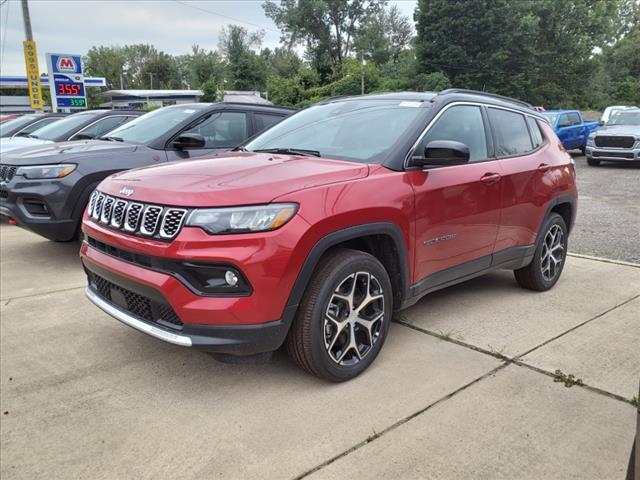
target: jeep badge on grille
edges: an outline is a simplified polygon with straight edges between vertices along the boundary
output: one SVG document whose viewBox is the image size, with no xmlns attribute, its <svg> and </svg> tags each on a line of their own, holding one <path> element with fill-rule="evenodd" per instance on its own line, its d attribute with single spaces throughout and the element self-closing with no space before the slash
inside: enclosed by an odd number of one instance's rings
<svg viewBox="0 0 640 480">
<path fill-rule="evenodd" d="M 121 194 L 127 197 L 133 195 L 134 191 L 134 190 L 125 186 L 118 192 Z"/>
</svg>

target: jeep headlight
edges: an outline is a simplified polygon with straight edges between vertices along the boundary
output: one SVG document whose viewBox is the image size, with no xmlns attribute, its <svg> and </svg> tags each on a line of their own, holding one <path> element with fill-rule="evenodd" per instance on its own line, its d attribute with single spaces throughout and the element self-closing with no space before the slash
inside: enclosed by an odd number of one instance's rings
<svg viewBox="0 0 640 480">
<path fill-rule="evenodd" d="M 291 203 L 281 203 L 256 206 L 220 208 L 197 209 L 192 212 L 185 225 L 203 228 L 207 233 L 215 234 L 245 233 L 275 230 L 286 224 L 297 212 L 298 205 Z"/>
<path fill-rule="evenodd" d="M 24 177 L 28 179 L 43 179 L 62 178 L 73 172 L 78 167 L 74 164 L 58 164 L 56 165 L 26 166 L 17 168 L 16 174 Z"/>
</svg>

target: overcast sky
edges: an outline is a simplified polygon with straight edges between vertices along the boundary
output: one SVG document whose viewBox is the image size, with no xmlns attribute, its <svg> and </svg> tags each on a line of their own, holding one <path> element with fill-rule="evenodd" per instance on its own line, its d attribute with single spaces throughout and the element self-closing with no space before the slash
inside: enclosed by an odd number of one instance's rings
<svg viewBox="0 0 640 480">
<path fill-rule="evenodd" d="M 158 49 L 174 55 L 188 53 L 194 43 L 208 49 L 215 49 L 218 44 L 218 37 L 222 27 L 231 23 L 242 25 L 251 30 L 263 29 L 265 33 L 263 47 L 275 47 L 279 44 L 280 33 L 274 23 L 266 17 L 261 6 L 263 0 L 149 0 L 145 1 L 133 0 L 29 0 L 32 28 L 39 55 L 39 65 L 41 72 L 46 71 L 45 52 L 84 54 L 94 45 L 121 45 L 139 43 L 151 43 Z M 1 51 L 0 70 L 2 75 L 26 75 L 22 45 L 24 33 L 21 5 L 19 0 L 0 0 L 0 47 Z M 389 1 L 398 6 L 404 14 L 412 18 L 417 0 Z"/>
</svg>

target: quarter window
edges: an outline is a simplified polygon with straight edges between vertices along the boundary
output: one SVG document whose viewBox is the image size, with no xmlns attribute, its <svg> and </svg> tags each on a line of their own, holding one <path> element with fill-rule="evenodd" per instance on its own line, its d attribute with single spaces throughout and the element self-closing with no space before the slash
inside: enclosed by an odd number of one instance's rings
<svg viewBox="0 0 640 480">
<path fill-rule="evenodd" d="M 111 116 L 97 121 L 93 124 L 75 134 L 78 135 L 83 135 L 90 136 L 93 138 L 98 138 L 107 133 L 113 130 L 120 125 L 132 118 L 127 116 Z"/>
<path fill-rule="evenodd" d="M 246 114 L 242 112 L 221 112 L 213 114 L 197 125 L 181 133 L 195 133 L 203 136 L 205 140 L 205 148 L 213 149 L 218 148 L 229 148 L 237 146 L 247 138 Z"/>
<path fill-rule="evenodd" d="M 495 134 L 496 146 L 495 144 L 496 154 L 498 157 L 522 155 L 533 150 L 532 142 L 524 115 L 517 113 L 501 109 L 489 108 L 488 113 L 491 124 Z"/>
<path fill-rule="evenodd" d="M 544 142 L 544 140 L 539 126 L 537 121 L 532 117 L 526 117 L 526 120 L 529 126 L 534 149 L 540 147 Z"/>
<path fill-rule="evenodd" d="M 282 116 L 260 113 L 255 112 L 254 115 L 255 124 L 256 132 L 261 132 L 280 122 L 283 118 Z"/>
<path fill-rule="evenodd" d="M 485 130 L 480 107 L 479 106 L 454 106 L 444 111 L 444 112 L 427 132 L 423 138 L 421 145 L 423 150 L 427 147 L 430 142 L 437 140 L 447 140 L 460 142 L 464 144 L 469 148 L 470 154 L 470 162 L 483 160 L 488 157 Z"/>
</svg>

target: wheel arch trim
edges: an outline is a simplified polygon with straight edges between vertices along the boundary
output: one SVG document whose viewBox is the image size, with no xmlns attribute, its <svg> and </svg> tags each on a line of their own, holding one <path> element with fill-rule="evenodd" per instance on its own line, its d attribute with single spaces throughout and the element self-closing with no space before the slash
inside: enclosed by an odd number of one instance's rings
<svg viewBox="0 0 640 480">
<path fill-rule="evenodd" d="M 388 222 L 376 222 L 350 227 L 330 233 L 319 239 L 310 250 L 297 277 L 288 299 L 286 308 L 297 307 L 300 302 L 308 284 L 322 256 L 331 248 L 343 242 L 373 235 L 385 235 L 390 237 L 394 243 L 400 260 L 399 264 L 401 285 L 401 296 L 404 301 L 409 297 L 409 267 L 407 247 L 400 229 L 396 224 Z"/>
</svg>

